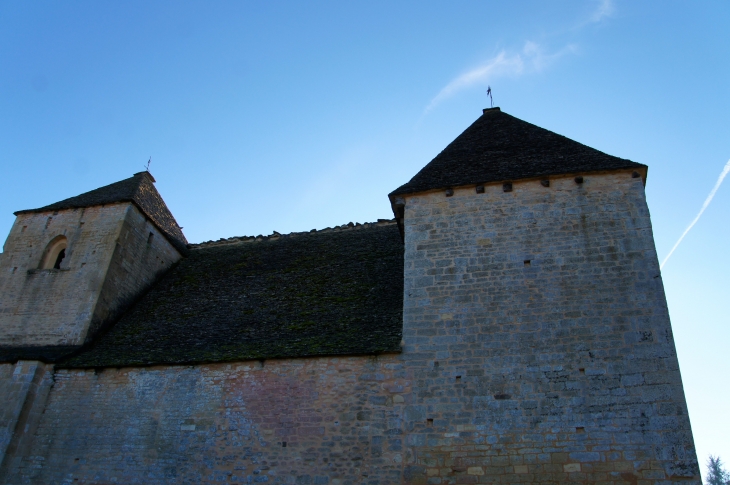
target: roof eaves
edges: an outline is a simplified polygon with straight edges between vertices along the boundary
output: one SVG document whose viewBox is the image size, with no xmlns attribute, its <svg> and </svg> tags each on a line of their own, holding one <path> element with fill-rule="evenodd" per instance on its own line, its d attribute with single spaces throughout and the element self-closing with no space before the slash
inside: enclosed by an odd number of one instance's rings
<svg viewBox="0 0 730 485">
<path fill-rule="evenodd" d="M 418 193 L 435 191 L 484 184 L 494 184 L 549 177 L 594 173 L 606 173 L 634 169 L 644 169 L 648 171 L 648 166 L 640 163 L 625 159 L 627 163 L 610 169 L 601 168 L 584 170 L 569 171 L 563 170 L 553 170 L 532 174 L 528 176 L 512 178 L 496 178 L 492 179 L 486 178 L 477 182 L 470 182 L 451 184 L 444 184 L 426 188 L 422 188 L 417 186 L 413 187 L 410 181 L 391 192 L 388 196 L 392 202 L 394 197 L 404 195 L 410 195 Z"/>
</svg>

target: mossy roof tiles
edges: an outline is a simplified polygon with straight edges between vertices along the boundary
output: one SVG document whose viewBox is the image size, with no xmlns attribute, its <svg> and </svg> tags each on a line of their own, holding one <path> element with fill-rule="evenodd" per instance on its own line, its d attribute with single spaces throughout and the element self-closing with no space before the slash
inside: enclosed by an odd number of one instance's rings
<svg viewBox="0 0 730 485">
<path fill-rule="evenodd" d="M 106 333 L 89 348 L 59 364 L 64 367 L 95 367 L 194 363 L 324 355 L 371 354 L 399 351 L 402 332 L 403 278 L 403 247 L 396 224 L 389 222 L 361 225 L 345 230 L 338 229 L 268 238 L 260 241 L 208 244 L 195 247 L 144 296 Z"/>
<path fill-rule="evenodd" d="M 39 208 L 17 211 L 15 215 L 31 212 L 44 212 L 96 206 L 122 202 L 132 202 L 158 227 L 181 254 L 185 254 L 187 250 L 187 241 L 180 228 L 154 185 L 154 179 L 149 172 L 139 172 L 131 177 L 115 183 Z"/>
<path fill-rule="evenodd" d="M 461 186 L 548 176 L 555 175 L 647 167 L 632 161 L 612 156 L 502 112 L 499 108 L 485 110 L 482 115 L 407 183 L 398 188 L 390 194 L 391 198 L 400 195 Z"/>
</svg>

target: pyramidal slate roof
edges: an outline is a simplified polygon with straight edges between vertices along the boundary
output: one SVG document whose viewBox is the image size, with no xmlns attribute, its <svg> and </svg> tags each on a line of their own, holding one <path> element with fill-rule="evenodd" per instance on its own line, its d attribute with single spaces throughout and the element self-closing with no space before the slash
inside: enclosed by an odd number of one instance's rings
<svg viewBox="0 0 730 485">
<path fill-rule="evenodd" d="M 325 355 L 357 355 L 400 351 L 403 303 L 403 246 L 394 220 L 374 223 L 350 225 L 306 233 L 240 238 L 191 246 L 189 254 L 167 273 L 106 333 L 96 338 L 94 343 L 59 363 L 60 367 L 78 368 L 164 364 L 184 364 Z"/>
<path fill-rule="evenodd" d="M 646 168 L 646 166 L 629 160 L 612 156 L 502 112 L 499 108 L 485 109 L 482 115 L 407 183 L 398 188 L 390 194 L 391 199 L 395 196 L 432 190 L 503 181 L 509 181 L 554 175 L 636 168 Z"/>
<path fill-rule="evenodd" d="M 181 229 L 154 185 L 155 180 L 149 172 L 140 172 L 127 179 L 39 208 L 17 211 L 15 215 L 25 213 L 54 211 L 77 208 L 82 208 L 124 202 L 132 202 L 158 227 L 181 254 L 187 254 L 187 241 Z"/>
</svg>

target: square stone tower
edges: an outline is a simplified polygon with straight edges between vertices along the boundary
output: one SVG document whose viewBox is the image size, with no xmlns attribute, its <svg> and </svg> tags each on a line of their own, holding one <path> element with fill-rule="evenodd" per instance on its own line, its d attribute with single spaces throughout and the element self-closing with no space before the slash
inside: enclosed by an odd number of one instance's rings
<svg viewBox="0 0 730 485">
<path fill-rule="evenodd" d="M 414 483 L 425 483 L 444 466 L 473 476 L 480 482 L 501 482 L 507 474 L 511 482 L 538 483 L 701 483 L 697 461 L 644 190 L 647 166 L 606 154 L 493 109 L 487 111 L 406 184 L 389 195 L 405 244 L 403 358 L 414 372 L 409 445 L 414 446 L 414 465 L 405 472 Z M 437 438 L 450 431 L 450 439 Z M 475 434 L 476 442 L 463 441 Z"/>
<path fill-rule="evenodd" d="M 154 281 L 159 273 L 168 269 L 185 253 L 187 242 L 178 225 L 154 186 L 154 178 L 147 172 L 141 172 L 128 179 L 37 209 L 19 211 L 0 257 L 0 360 L 39 359 L 50 361 L 88 342 L 106 323 L 111 322 L 145 289 Z"/>
</svg>

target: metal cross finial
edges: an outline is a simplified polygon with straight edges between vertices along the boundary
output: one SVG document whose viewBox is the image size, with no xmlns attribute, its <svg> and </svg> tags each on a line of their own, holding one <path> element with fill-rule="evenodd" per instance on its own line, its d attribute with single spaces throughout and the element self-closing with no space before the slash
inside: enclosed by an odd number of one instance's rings
<svg viewBox="0 0 730 485">
<path fill-rule="evenodd" d="M 493 102 L 492 95 L 491 86 L 488 86 L 487 93 L 489 95 L 490 99 L 490 103 L 492 108 L 493 108 Z"/>
<path fill-rule="evenodd" d="M 150 156 L 145 168 L 147 172 L 149 172 L 149 168 L 151 163 L 151 156 Z"/>
</svg>

